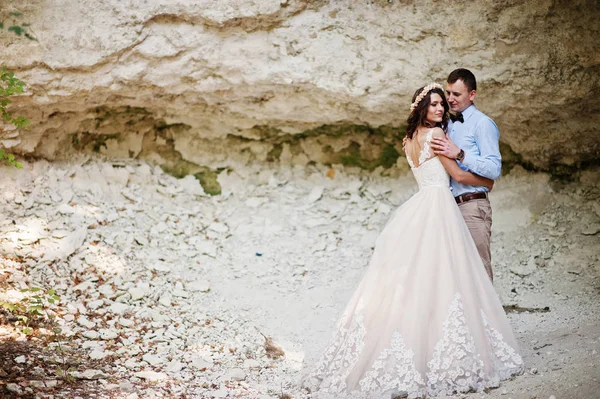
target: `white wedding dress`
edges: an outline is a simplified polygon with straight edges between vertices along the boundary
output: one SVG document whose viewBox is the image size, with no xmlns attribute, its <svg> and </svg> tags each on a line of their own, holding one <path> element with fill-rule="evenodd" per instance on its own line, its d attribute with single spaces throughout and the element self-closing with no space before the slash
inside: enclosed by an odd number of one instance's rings
<svg viewBox="0 0 600 399">
<path fill-rule="evenodd" d="M 433 131 L 427 134 L 417 168 L 407 156 L 420 190 L 395 211 L 378 238 L 370 264 L 338 323 L 332 341 L 310 374 L 304 378 L 303 385 L 311 390 L 311 398 L 336 399 L 390 399 L 396 396 L 415 398 L 449 395 L 499 386 L 500 381 L 522 373 L 524 364 L 501 303 L 489 279 L 468 229 L 449 189 L 449 176 L 438 157 L 430 155 L 429 144 Z"/>
</svg>

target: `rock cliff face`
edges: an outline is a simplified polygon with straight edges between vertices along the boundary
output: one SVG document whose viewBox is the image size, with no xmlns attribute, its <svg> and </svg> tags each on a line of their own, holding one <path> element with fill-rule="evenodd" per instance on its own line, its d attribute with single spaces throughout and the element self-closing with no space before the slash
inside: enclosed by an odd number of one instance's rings
<svg viewBox="0 0 600 399">
<path fill-rule="evenodd" d="M 25 6 L 16 1 L 4 0 L 1 10 L 6 27 L 0 31 L 1 61 L 27 83 L 28 93 L 15 99 L 12 109 L 33 121 L 30 130 L 18 132 L 5 129 L 0 138 L 14 152 L 54 159 L 68 157 L 75 151 L 96 151 L 114 156 L 153 159 L 174 174 L 213 173 L 221 168 L 263 161 L 300 164 L 311 162 L 340 163 L 370 169 L 380 166 L 406 168 L 397 136 L 402 134 L 411 95 L 416 88 L 433 80 L 441 83 L 452 69 L 465 66 L 475 72 L 479 83 L 477 105 L 494 119 L 500 127 L 505 160 L 564 174 L 598 161 L 600 140 L 594 130 L 600 125 L 600 104 L 596 99 L 600 84 L 599 10 L 597 1 L 539 1 L 489 0 L 441 2 L 432 0 L 405 1 L 197 0 L 96 1 L 90 0 L 30 0 Z M 29 23 L 29 31 L 38 41 L 18 37 L 5 29 L 12 23 Z"/>
</svg>

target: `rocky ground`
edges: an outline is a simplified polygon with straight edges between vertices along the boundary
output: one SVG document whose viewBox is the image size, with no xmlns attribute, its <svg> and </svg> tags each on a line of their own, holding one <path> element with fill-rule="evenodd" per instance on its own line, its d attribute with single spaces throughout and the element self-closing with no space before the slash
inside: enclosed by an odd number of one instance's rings
<svg viewBox="0 0 600 399">
<path fill-rule="evenodd" d="M 61 301 L 45 305 L 55 324 L 46 318 L 34 319 L 32 334 L 25 335 L 10 311 L 0 314 L 0 396 L 42 398 L 250 398 L 307 397 L 294 386 L 303 367 L 312 363 L 328 342 L 334 323 L 366 266 L 376 237 L 392 211 L 417 190 L 412 176 L 388 176 L 315 166 L 304 168 L 265 168 L 225 171 L 220 176 L 223 194 L 209 197 L 192 176 L 179 180 L 146 163 L 83 158 L 69 163 L 32 162 L 22 170 L 2 167 L 0 178 L 0 301 L 12 303 L 36 294 L 47 300 L 47 291 L 21 292 L 24 287 L 54 288 Z M 494 210 L 493 256 L 496 274 L 495 286 L 506 307 L 527 361 L 526 373 L 489 392 L 465 396 L 475 398 L 595 398 L 600 387 L 599 357 L 600 345 L 600 172 L 585 172 L 576 184 L 551 183 L 547 175 L 527 173 L 518 167 L 498 182 L 491 199 Z M 57 325 L 63 330 L 57 338 L 51 330 Z M 278 346 L 286 353 L 279 357 Z"/>
</svg>

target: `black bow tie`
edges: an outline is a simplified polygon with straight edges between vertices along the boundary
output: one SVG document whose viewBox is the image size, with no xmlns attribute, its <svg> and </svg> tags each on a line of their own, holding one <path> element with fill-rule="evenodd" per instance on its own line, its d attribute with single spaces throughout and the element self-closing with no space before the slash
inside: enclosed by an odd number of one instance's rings
<svg viewBox="0 0 600 399">
<path fill-rule="evenodd" d="M 453 122 L 460 121 L 458 122 L 464 123 L 464 119 L 462 113 L 460 112 L 455 113 L 457 114 L 450 114 L 450 118 L 452 121 Z"/>
</svg>

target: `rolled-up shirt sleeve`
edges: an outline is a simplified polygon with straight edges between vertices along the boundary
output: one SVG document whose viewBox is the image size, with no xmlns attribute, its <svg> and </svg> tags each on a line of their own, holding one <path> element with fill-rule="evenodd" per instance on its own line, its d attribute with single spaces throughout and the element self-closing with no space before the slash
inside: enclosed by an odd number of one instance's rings
<svg viewBox="0 0 600 399">
<path fill-rule="evenodd" d="M 479 154 L 466 152 L 462 164 L 472 172 L 480 176 L 495 180 L 499 178 L 501 173 L 501 156 L 499 148 L 499 130 L 495 123 L 490 118 L 484 118 L 478 122 L 475 131 L 475 138 L 476 144 L 479 149 Z"/>
</svg>

